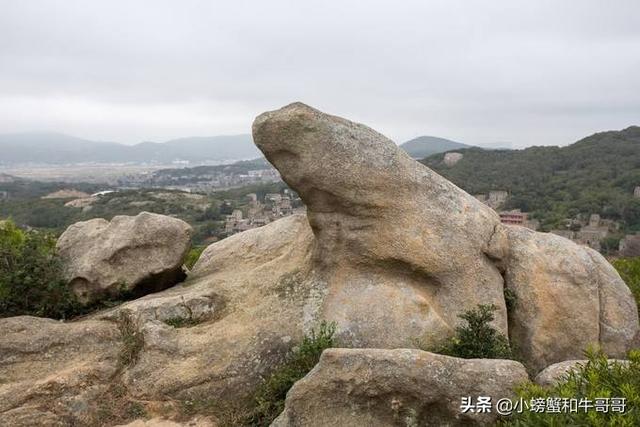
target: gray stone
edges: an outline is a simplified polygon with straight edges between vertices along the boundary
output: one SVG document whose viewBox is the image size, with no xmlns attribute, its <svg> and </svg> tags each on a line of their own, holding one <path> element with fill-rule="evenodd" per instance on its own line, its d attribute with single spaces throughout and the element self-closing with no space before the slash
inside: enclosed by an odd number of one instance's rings
<svg viewBox="0 0 640 427">
<path fill-rule="evenodd" d="M 318 364 L 308 375 L 294 385 L 287 395 L 284 412 L 272 423 L 273 427 L 366 426 L 425 426 L 490 425 L 498 419 L 495 411 L 485 414 L 461 411 L 462 397 L 473 397 L 475 403 L 478 396 L 489 396 L 494 403 L 503 398 L 514 398 L 516 387 L 528 380 L 525 368 L 518 362 L 505 360 L 462 359 L 439 355 L 418 350 L 400 349 L 392 350 L 370 349 L 330 349 L 324 351 Z"/>
<path fill-rule="evenodd" d="M 57 243 L 57 249 L 64 262 L 66 275 L 71 287 L 81 301 L 86 303 L 96 301 L 109 296 L 115 296 L 122 291 L 129 291 L 139 295 L 164 289 L 183 279 L 182 262 L 190 247 L 191 227 L 182 220 L 162 215 L 143 212 L 136 216 L 116 216 L 110 222 L 103 219 L 94 219 L 71 225 L 60 237 Z"/>
<path fill-rule="evenodd" d="M 436 343 L 449 335 L 460 321 L 458 315 L 480 304 L 494 304 L 497 308 L 495 326 L 503 333 L 507 332 L 506 310 L 503 295 L 503 280 L 499 270 L 484 252 L 500 220 L 495 212 L 445 179 L 411 158 L 391 141 L 368 127 L 326 114 L 300 103 L 258 116 L 253 125 L 254 141 L 268 159 L 279 171 L 284 181 L 298 193 L 307 207 L 308 219 L 315 236 L 314 265 L 329 289 L 322 308 L 323 317 L 337 322 L 342 335 L 354 346 L 387 348 L 411 346 L 417 338 L 427 345 Z"/>
<path fill-rule="evenodd" d="M 495 254 L 503 268 L 507 287 L 515 296 L 515 304 L 509 315 L 509 337 L 531 372 L 536 372 L 556 362 L 581 358 L 586 349 L 592 346 L 599 346 L 612 357 L 624 357 L 638 330 L 638 319 L 637 308 L 633 295 L 612 266 L 598 253 L 587 247 L 578 245 L 565 238 L 551 234 L 535 232 L 519 226 L 500 226 L 492 242 L 492 249 L 502 247 Z"/>
</svg>

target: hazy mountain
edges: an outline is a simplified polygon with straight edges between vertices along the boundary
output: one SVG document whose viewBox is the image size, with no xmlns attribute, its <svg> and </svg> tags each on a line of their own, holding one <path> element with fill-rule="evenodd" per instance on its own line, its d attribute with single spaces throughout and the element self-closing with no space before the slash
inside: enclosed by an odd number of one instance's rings
<svg viewBox="0 0 640 427">
<path fill-rule="evenodd" d="M 62 134 L 48 133 L 24 133 L 22 134 L 8 134 L 0 135 L 0 164 L 8 165 L 31 163 L 61 164 L 94 162 L 98 163 L 121 163 L 125 162 L 142 163 L 168 163 L 179 160 L 197 163 L 212 161 L 239 160 L 255 158 L 261 155 L 250 135 L 219 136 L 182 138 L 168 141 L 163 143 L 145 142 L 134 145 L 127 145 L 110 142 L 96 142 Z"/>
<path fill-rule="evenodd" d="M 421 159 L 431 155 L 448 151 L 467 148 L 470 148 L 471 146 L 446 139 L 432 136 L 420 136 L 404 143 L 400 145 L 410 156 L 417 159 Z"/>
</svg>

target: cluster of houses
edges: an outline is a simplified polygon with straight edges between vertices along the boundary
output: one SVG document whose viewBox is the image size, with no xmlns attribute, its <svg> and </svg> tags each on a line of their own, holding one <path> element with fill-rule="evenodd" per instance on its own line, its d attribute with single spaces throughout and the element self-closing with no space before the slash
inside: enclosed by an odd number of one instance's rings
<svg viewBox="0 0 640 427">
<path fill-rule="evenodd" d="M 500 210 L 507 200 L 509 195 L 507 191 L 501 190 L 497 190 L 495 191 L 491 191 L 487 194 L 477 194 L 473 196 L 486 205 L 497 211 L 500 217 L 501 222 L 506 224 L 523 226 L 536 231 L 539 227 L 539 222 L 532 218 L 530 218 L 528 212 L 523 212 L 519 209 L 509 210 Z"/>
<path fill-rule="evenodd" d="M 603 219 L 597 214 L 592 214 L 587 218 L 579 214 L 576 218 L 565 220 L 565 228 L 550 230 L 551 233 L 559 235 L 569 239 L 579 244 L 588 246 L 599 251 L 601 250 L 601 243 L 603 239 L 607 238 L 619 233 L 620 227 L 619 223 L 612 220 Z"/>
<path fill-rule="evenodd" d="M 226 168 L 222 166 L 208 168 L 188 168 L 181 174 L 166 174 L 162 170 L 143 174 L 134 174 L 121 177 L 118 185 L 126 187 L 158 187 L 175 190 L 208 194 L 221 189 L 235 188 L 255 184 L 271 183 L 280 181 L 280 175 L 273 167 L 238 171 L 232 165 Z"/>
<path fill-rule="evenodd" d="M 588 246 L 598 251 L 602 251 L 602 240 L 609 238 L 618 238 L 621 233 L 620 224 L 615 221 L 601 218 L 599 214 L 592 214 L 588 216 L 579 215 L 575 218 L 565 220 L 564 228 L 550 230 L 551 233 L 567 238 L 579 244 Z M 477 199 L 498 212 L 502 223 L 523 226 L 535 230 L 539 228 L 539 221 L 529 217 L 529 214 L 518 209 L 512 210 L 501 210 L 509 196 L 507 191 L 499 190 L 483 194 L 474 195 Z M 620 239 L 618 250 L 618 256 L 640 256 L 640 234 L 629 234 Z M 640 186 L 634 188 L 634 196 L 640 198 Z"/>
<path fill-rule="evenodd" d="M 297 195 L 289 189 L 285 189 L 282 193 L 267 193 L 262 201 L 258 199 L 257 194 L 253 193 L 247 195 L 248 205 L 243 209 L 234 209 L 232 213 L 226 216 L 225 222 L 224 233 L 227 236 L 265 225 L 280 218 L 296 213 L 305 212 L 306 209 Z"/>
</svg>

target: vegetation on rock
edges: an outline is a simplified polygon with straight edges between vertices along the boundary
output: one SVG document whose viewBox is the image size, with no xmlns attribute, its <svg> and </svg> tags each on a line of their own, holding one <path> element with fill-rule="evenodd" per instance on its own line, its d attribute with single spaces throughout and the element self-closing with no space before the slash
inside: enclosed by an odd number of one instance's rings
<svg viewBox="0 0 640 427">
<path fill-rule="evenodd" d="M 23 315 L 30 315 L 63 319 L 68 318 L 79 313 L 81 308 L 75 296 L 62 276 L 62 267 L 60 261 L 55 252 L 55 239 L 48 233 L 37 231 L 24 231 L 15 226 L 11 221 L 0 222 L 0 317 L 5 317 Z"/>
<path fill-rule="evenodd" d="M 144 346 L 144 337 L 131 313 L 125 310 L 122 310 L 119 315 L 118 322 L 118 327 L 120 332 L 122 343 L 118 362 L 120 370 L 121 369 L 135 365 Z"/>
<path fill-rule="evenodd" d="M 588 362 L 568 374 L 557 385 L 547 388 L 530 383 L 523 386 L 519 391 L 519 397 L 530 406 L 528 410 L 525 406 L 521 413 L 517 413 L 504 421 L 503 425 L 520 427 L 557 426 L 640 426 L 640 351 L 634 350 L 629 353 L 629 364 L 608 361 L 606 356 L 603 352 L 591 351 L 587 352 Z M 582 399 L 588 399 L 592 402 L 602 398 L 624 398 L 626 409 L 624 413 L 609 410 L 605 412 L 591 408 L 587 411 L 579 408 L 576 412 L 562 411 L 555 413 L 544 411 L 535 412 L 531 410 L 532 399 L 543 399 L 535 401 L 547 404 L 548 400 L 577 399 L 578 403 Z"/>
<path fill-rule="evenodd" d="M 477 308 L 469 310 L 458 316 L 466 321 L 466 325 L 461 325 L 456 327 L 456 335 L 435 350 L 436 353 L 457 357 L 468 358 L 507 359 L 513 359 L 513 355 L 507 338 L 496 330 L 490 324 L 494 319 L 494 312 L 497 308 L 493 305 L 478 305 Z"/>
<path fill-rule="evenodd" d="M 283 411 L 286 395 L 295 382 L 303 378 L 318 362 L 322 353 L 325 349 L 333 347 L 335 343 L 334 336 L 336 329 L 336 324 L 323 321 L 317 330 L 312 330 L 310 334 L 305 336 L 300 344 L 289 356 L 285 364 L 271 374 L 261 385 L 258 389 L 255 396 L 256 409 L 252 415 L 250 424 L 257 426 L 267 426 Z"/>
<path fill-rule="evenodd" d="M 207 320 L 209 316 L 203 314 L 195 315 L 189 305 L 185 304 L 183 298 L 183 302 L 179 305 L 184 307 L 187 312 L 187 316 L 177 316 L 168 318 L 163 321 L 166 324 L 175 328 L 183 328 L 195 326 Z"/>
<path fill-rule="evenodd" d="M 194 266 L 200 257 L 206 246 L 195 246 L 190 249 L 185 258 L 184 263 L 187 268 L 187 269 L 191 270 Z"/>
</svg>

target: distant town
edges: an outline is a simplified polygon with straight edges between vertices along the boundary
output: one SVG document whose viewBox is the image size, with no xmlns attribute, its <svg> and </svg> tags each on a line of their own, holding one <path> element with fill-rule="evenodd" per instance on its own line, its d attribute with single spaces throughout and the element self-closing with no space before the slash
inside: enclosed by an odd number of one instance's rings
<svg viewBox="0 0 640 427">
<path fill-rule="evenodd" d="M 278 171 L 263 159 L 221 165 L 171 169 L 127 171 L 109 178 L 107 183 L 109 190 L 91 194 L 64 189 L 44 197 L 52 199 L 68 199 L 64 206 L 88 210 L 102 196 L 114 190 L 161 189 L 181 191 L 186 193 L 211 195 L 225 191 L 282 182 Z M 229 200 L 223 203 L 223 227 L 215 234 L 221 238 L 265 225 L 282 217 L 306 211 L 302 201 L 293 191 L 286 189 L 279 193 L 249 193 L 244 200 Z M 580 214 L 572 218 L 566 218 L 560 227 L 544 230 L 590 247 L 605 254 L 616 254 L 622 256 L 640 256 L 640 234 L 625 234 L 621 223 L 603 218 L 597 212 L 589 215 Z M 495 190 L 473 196 L 497 212 L 502 223 L 521 226 L 536 230 L 541 228 L 540 223 L 531 213 L 516 209 L 506 209 L 511 194 L 505 190 Z M 0 174 L 0 183 L 10 183 L 16 178 L 6 174 Z M 6 200 L 12 197 L 9 191 L 0 189 L 0 200 Z M 633 197 L 640 199 L 640 186 L 635 186 Z M 150 203 L 142 201 L 133 203 Z"/>
<path fill-rule="evenodd" d="M 564 222 L 564 228 L 551 229 L 549 232 L 569 239 L 578 244 L 588 246 L 600 252 L 609 252 L 613 249 L 617 251 L 619 256 L 640 256 L 640 234 L 628 234 L 620 237 L 621 225 L 617 222 L 609 219 L 604 219 L 599 214 L 579 215 L 574 218 L 567 218 Z M 509 197 L 509 192 L 502 190 L 498 190 L 483 194 L 474 195 L 478 200 L 497 211 L 503 224 L 520 225 L 537 231 L 540 227 L 539 221 L 530 217 L 530 214 L 519 209 L 507 210 L 502 210 Z M 617 248 L 603 248 L 602 242 L 608 239 L 615 241 L 620 236 Z M 640 198 L 640 186 L 636 186 L 634 190 L 634 197 Z"/>
<path fill-rule="evenodd" d="M 231 214 L 226 216 L 225 223 L 224 232 L 226 236 L 232 235 L 237 233 L 262 226 L 281 218 L 287 216 L 297 213 L 302 213 L 306 212 L 306 208 L 296 193 L 288 189 L 284 189 L 283 194 L 277 193 L 267 193 L 262 201 L 258 200 L 257 194 L 253 193 L 247 195 L 248 205 L 244 212 L 240 209 L 234 209 Z M 224 202 L 229 206 L 231 206 L 231 202 Z"/>
</svg>

